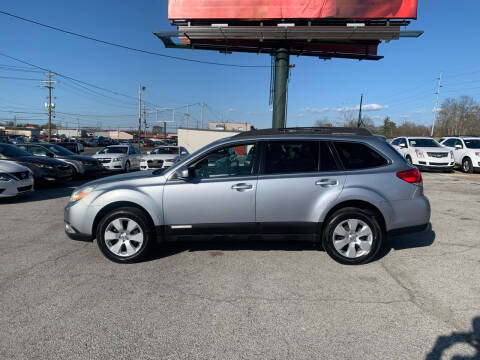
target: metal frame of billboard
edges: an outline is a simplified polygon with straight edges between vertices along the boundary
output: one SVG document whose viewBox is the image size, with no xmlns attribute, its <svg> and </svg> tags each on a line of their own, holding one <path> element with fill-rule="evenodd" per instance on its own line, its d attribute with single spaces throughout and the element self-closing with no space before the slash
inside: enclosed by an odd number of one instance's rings
<svg viewBox="0 0 480 360">
<path fill-rule="evenodd" d="M 290 67 L 289 56 L 314 56 L 323 59 L 339 58 L 363 60 L 379 60 L 384 57 L 377 54 L 378 45 L 383 41 L 397 40 L 401 38 L 416 38 L 422 35 L 424 31 L 413 31 L 401 30 L 401 26 L 407 26 L 410 22 L 406 20 L 372 20 L 359 22 L 336 19 L 319 19 L 310 21 L 304 20 L 284 22 L 274 21 L 252 22 L 240 22 L 215 20 L 215 23 L 204 20 L 200 21 L 175 20 L 172 24 L 177 26 L 177 31 L 153 32 L 163 43 L 166 48 L 208 50 L 224 53 L 243 52 L 271 54 L 275 58 L 273 79 L 274 85 L 272 127 L 286 127 L 286 111 L 288 75 Z"/>
</svg>

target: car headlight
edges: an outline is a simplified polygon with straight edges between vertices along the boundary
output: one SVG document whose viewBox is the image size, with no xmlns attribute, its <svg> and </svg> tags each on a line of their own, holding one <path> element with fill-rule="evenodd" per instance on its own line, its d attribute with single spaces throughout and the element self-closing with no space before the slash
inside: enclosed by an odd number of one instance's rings
<svg viewBox="0 0 480 360">
<path fill-rule="evenodd" d="M 0 181 L 11 181 L 15 180 L 12 176 L 6 173 L 0 173 Z"/>
<path fill-rule="evenodd" d="M 88 186 L 84 188 L 81 188 L 73 192 L 70 198 L 69 202 L 75 202 L 80 200 L 90 193 L 96 187 L 92 186 Z"/>
<path fill-rule="evenodd" d="M 124 159 L 121 157 L 117 158 L 113 158 L 112 161 L 114 162 L 121 161 Z"/>
<path fill-rule="evenodd" d="M 421 158 L 425 158 L 425 154 L 424 152 L 416 151 L 416 153 L 417 157 Z"/>
<path fill-rule="evenodd" d="M 49 170 L 53 170 L 54 169 L 53 166 L 47 164 L 43 164 L 35 163 L 34 165 L 40 168 L 44 168 Z"/>
</svg>

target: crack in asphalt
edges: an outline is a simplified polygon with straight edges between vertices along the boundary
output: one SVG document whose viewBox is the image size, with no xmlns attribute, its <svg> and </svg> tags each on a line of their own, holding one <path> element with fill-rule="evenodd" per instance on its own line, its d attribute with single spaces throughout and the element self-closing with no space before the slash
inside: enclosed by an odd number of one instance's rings
<svg viewBox="0 0 480 360">
<path fill-rule="evenodd" d="M 83 244 L 85 245 L 59 255 L 54 258 L 47 259 L 24 269 L 14 273 L 4 278 L 0 282 L 0 290 L 3 290 L 8 284 L 13 282 L 26 276 L 33 270 L 38 267 L 51 262 L 55 264 L 61 259 L 77 252 L 79 252 L 90 244 Z"/>
<path fill-rule="evenodd" d="M 380 261 L 380 265 L 390 277 L 394 280 L 396 284 L 400 287 L 407 293 L 409 297 L 409 301 L 415 306 L 422 312 L 427 315 L 429 315 L 440 321 L 445 323 L 454 329 L 459 331 L 460 327 L 455 323 L 454 319 L 444 315 L 451 310 L 447 309 L 443 309 L 443 311 L 436 312 L 431 310 L 425 306 L 419 301 L 422 297 L 416 294 L 415 290 L 414 290 L 406 285 L 400 280 L 400 276 L 387 267 L 384 261 Z M 431 298 L 428 299 L 433 303 Z M 440 308 L 439 304 L 436 308 Z"/>
</svg>

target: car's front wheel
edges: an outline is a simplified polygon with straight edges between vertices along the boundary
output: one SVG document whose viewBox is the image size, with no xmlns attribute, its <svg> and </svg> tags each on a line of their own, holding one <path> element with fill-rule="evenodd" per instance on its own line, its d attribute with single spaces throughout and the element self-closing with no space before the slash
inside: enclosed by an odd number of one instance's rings
<svg viewBox="0 0 480 360">
<path fill-rule="evenodd" d="M 463 159 L 462 164 L 462 171 L 465 173 L 472 173 L 473 171 L 473 165 L 470 159 L 470 158 L 467 157 Z"/>
<path fill-rule="evenodd" d="M 125 173 L 126 173 L 130 172 L 131 168 L 130 163 L 128 160 L 125 164 L 125 168 L 124 169 Z"/>
<path fill-rule="evenodd" d="M 374 258 L 381 246 L 384 236 L 384 232 L 375 214 L 367 210 L 352 207 L 338 210 L 327 219 L 324 229 L 322 243 L 325 250 L 334 260 L 340 263 L 350 265 L 355 265 L 365 263 Z"/>
<path fill-rule="evenodd" d="M 115 262 L 126 263 L 139 261 L 146 255 L 152 242 L 153 232 L 152 227 L 145 213 L 139 209 L 132 207 L 125 207 L 107 213 L 101 220 L 97 228 L 97 235 L 96 233 L 97 244 L 104 255 Z"/>
</svg>

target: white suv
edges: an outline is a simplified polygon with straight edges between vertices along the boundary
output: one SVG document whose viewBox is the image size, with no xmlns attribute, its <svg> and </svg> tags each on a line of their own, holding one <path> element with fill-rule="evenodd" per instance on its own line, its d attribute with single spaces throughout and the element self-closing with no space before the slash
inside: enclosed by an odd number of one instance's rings
<svg viewBox="0 0 480 360">
<path fill-rule="evenodd" d="M 451 172 L 454 167 L 453 151 L 449 150 L 441 145 L 433 139 L 428 137 L 400 137 L 392 140 L 391 144 L 395 147 L 400 154 L 405 157 L 407 161 L 421 169 L 436 169 Z"/>
<path fill-rule="evenodd" d="M 453 151 L 454 156 L 455 164 L 461 166 L 462 171 L 466 173 L 471 173 L 475 171 L 480 171 L 480 137 L 445 137 L 440 139 L 440 143 L 445 147 Z"/>
</svg>

